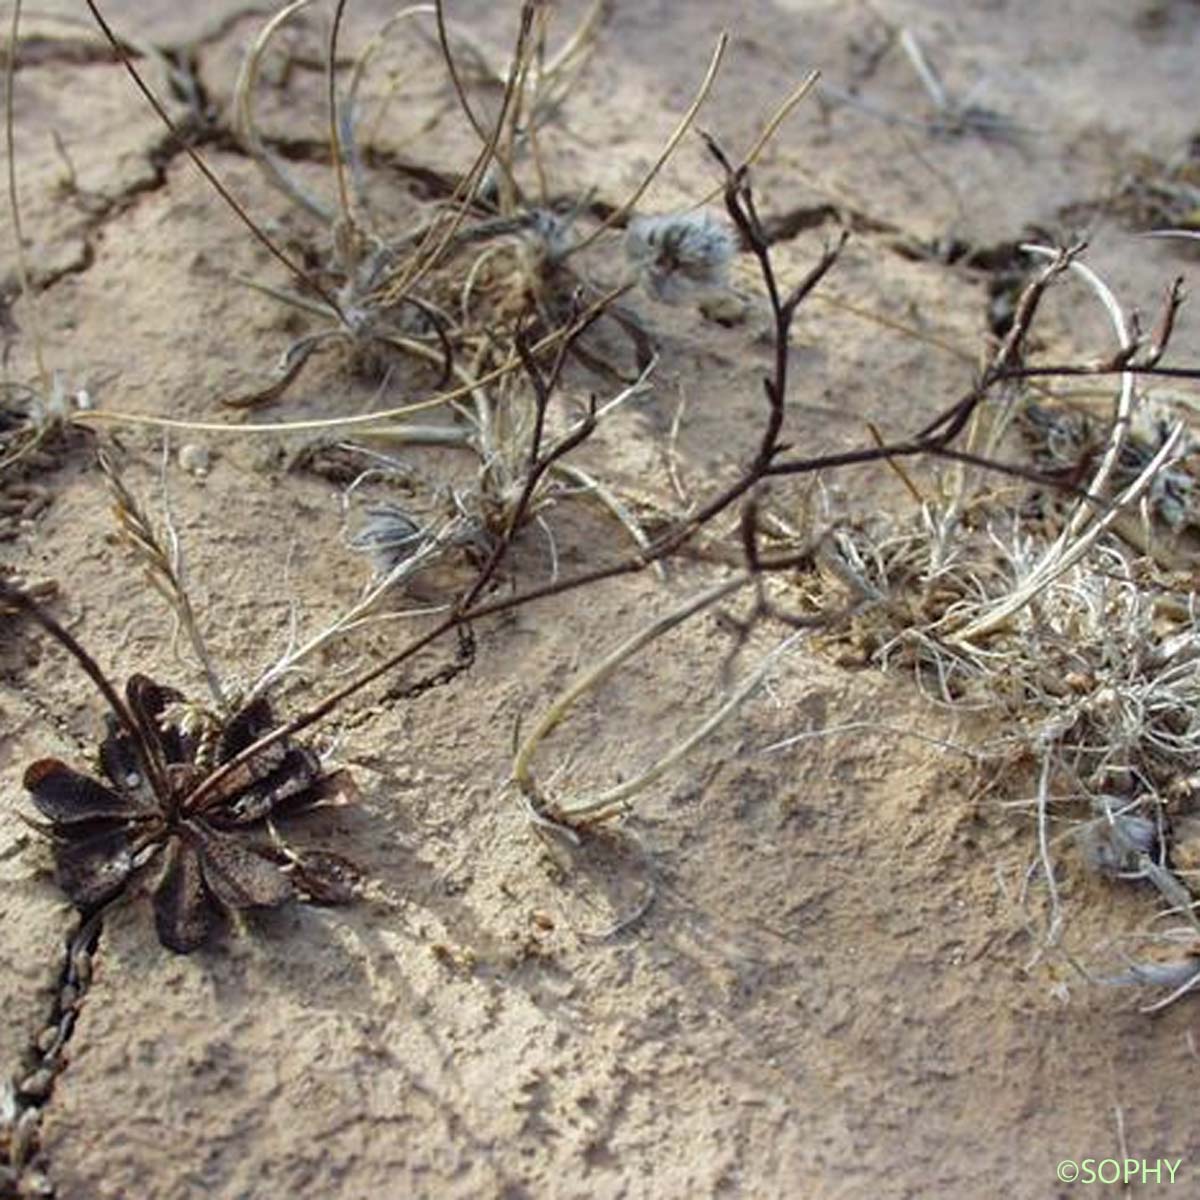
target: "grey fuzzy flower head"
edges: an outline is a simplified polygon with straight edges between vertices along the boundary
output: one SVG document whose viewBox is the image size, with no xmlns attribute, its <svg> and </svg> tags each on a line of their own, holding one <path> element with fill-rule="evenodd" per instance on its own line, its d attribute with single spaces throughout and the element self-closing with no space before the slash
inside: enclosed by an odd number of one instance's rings
<svg viewBox="0 0 1200 1200">
<path fill-rule="evenodd" d="M 387 576 L 418 552 L 428 542 L 428 533 L 399 506 L 389 503 L 382 503 L 366 510 L 366 519 L 350 542 L 351 548 L 369 554 L 377 577 Z"/>
<path fill-rule="evenodd" d="M 630 223 L 625 240 L 626 257 L 639 274 L 643 286 L 655 298 L 669 304 L 677 303 L 692 293 L 705 293 L 720 289 L 727 284 L 729 265 L 736 249 L 736 236 L 727 224 L 703 211 L 634 218 Z"/>
</svg>

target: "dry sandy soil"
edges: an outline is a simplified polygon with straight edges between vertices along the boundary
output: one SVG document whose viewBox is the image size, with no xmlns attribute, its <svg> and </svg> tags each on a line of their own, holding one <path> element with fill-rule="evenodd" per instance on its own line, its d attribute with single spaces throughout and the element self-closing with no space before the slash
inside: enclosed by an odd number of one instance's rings
<svg viewBox="0 0 1200 1200">
<path fill-rule="evenodd" d="M 540 839 L 505 784 L 516 722 L 528 725 L 582 666 L 721 572 L 694 562 L 549 600 L 479 626 L 477 663 L 452 684 L 400 705 L 368 692 L 320 729 L 359 786 L 358 802 L 325 818 L 320 841 L 363 867 L 363 897 L 347 908 L 293 907 L 234 923 L 186 958 L 157 944 L 144 888 L 106 916 L 72 1035 L 35 1111 L 39 1140 L 19 1193 L 75 1200 L 314 1197 L 1049 1197 L 1075 1194 L 1055 1177 L 1061 1159 L 1182 1159 L 1171 1195 L 1200 1190 L 1195 1000 L 1147 1018 L 1142 995 L 1085 985 L 1036 955 L 1013 891 L 1036 852 L 1020 774 L 998 789 L 963 755 L 904 732 L 965 744 L 992 733 L 925 699 L 911 676 L 888 675 L 814 648 L 793 652 L 744 711 L 638 802 L 625 827 L 567 854 Z M 798 279 L 843 221 L 855 235 L 824 290 L 964 350 L 963 359 L 814 299 L 795 327 L 789 440 L 822 451 L 863 444 L 865 418 L 898 435 L 963 391 L 989 328 L 989 249 L 1088 234 L 1092 260 L 1127 302 L 1152 311 L 1162 284 L 1189 265 L 1178 243 L 1138 241 L 1128 182 L 1180 159 L 1200 134 L 1200 6 L 1189 0 L 928 0 L 617 3 L 562 117 L 546 169 L 562 188 L 618 203 L 653 159 L 696 87 L 720 29 L 732 31 L 728 57 L 700 124 L 739 154 L 780 99 L 811 66 L 836 90 L 797 109 L 755 170 L 761 208 L 786 231 L 775 253 L 782 277 Z M 88 29 L 32 18 L 15 83 L 16 164 L 49 364 L 101 409 L 227 423 L 228 430 L 174 435 L 165 480 L 203 630 L 229 679 L 252 679 L 286 644 L 291 614 L 310 633 L 356 598 L 369 568 L 346 544 L 338 482 L 287 468 L 309 435 L 247 434 L 220 400 L 257 385 L 299 327 L 280 305 L 236 277 L 287 282 L 181 154 Z M 102 711 L 93 688 L 31 623 L 0 614 L 0 1074 L 20 1084 L 60 989 L 64 941 L 76 925 L 20 782 L 26 763 L 48 754 L 86 764 Z M 652 394 L 633 403 L 581 455 L 630 505 L 681 509 L 664 464 L 673 416 L 687 397 L 676 450 L 682 487 L 702 498 L 753 449 L 768 353 L 758 308 L 729 328 L 640 296 L 630 301 L 663 351 Z M 55 581 L 53 609 L 116 679 L 140 670 L 198 696 L 204 686 L 193 660 L 173 649 L 171 617 L 118 540 L 89 438 L 79 435 L 31 478 L 49 500 L 7 516 L 0 563 L 29 582 Z M 538 771 L 565 792 L 627 775 L 662 753 L 720 701 L 730 630 L 709 613 L 680 629 L 606 688 L 544 748 Z M 237 62 L 262 17 L 226 2 L 196 6 L 109 0 L 107 15 L 131 39 L 188 53 L 215 126 L 225 127 Z M 292 70 L 269 61 L 260 106 L 264 127 L 326 198 L 317 15 L 291 37 Z M 378 135 L 406 162 L 457 171 L 473 142 L 424 43 L 407 40 L 414 66 Z M 1151 919 L 1153 894 L 1104 884 L 1065 864 L 1073 943 L 1084 948 Z M 889 33 L 912 28 L 954 97 L 968 93 L 1024 130 L 1012 139 L 933 129 L 930 98 Z M 380 399 L 333 354 L 320 357 L 262 423 L 357 412 Z M 297 245 L 311 229 L 226 136 L 209 137 L 211 165 L 269 231 Z M 622 554 L 624 533 L 585 505 L 564 499 L 547 517 L 565 571 Z M 404 623 L 377 626 L 338 646 L 280 698 L 289 713 L 398 643 Z M 693 134 L 640 207 L 660 212 L 710 191 L 718 176 Z M 157 510 L 163 494 L 161 432 L 115 425 L 125 482 Z M 1066 356 L 1107 348 L 1104 316 L 1078 294 L 1051 310 L 1041 336 Z M 884 469 L 827 479 L 847 511 L 903 502 L 905 492 Z M 449 10 L 500 58 L 511 41 L 516 5 L 458 2 Z M 33 379 L 32 318 L 25 298 L 12 302 L 8 377 Z M 526 584 L 549 574 L 546 537 L 530 526 L 509 571 Z M 393 9 L 376 1 L 349 4 L 343 45 L 354 52 Z M 452 467 L 446 455 L 408 451 L 418 498 Z M 411 172 L 376 181 L 413 209 L 425 202 Z M 566 381 L 571 404 L 612 385 L 580 369 Z M 1176 357 L 1200 351 L 1195 312 L 1185 311 Z M 211 454 L 206 476 L 178 466 L 185 441 Z M 413 600 L 436 603 L 463 579 L 452 570 Z M 825 730 L 781 754 L 762 751 L 789 734 Z M 611 932 L 654 888 L 654 902 L 634 923 Z M 737 262 L 735 284 L 757 289 L 749 262 Z M 569 3 L 555 28 L 568 29 L 585 6 Z M 761 630 L 743 662 L 774 644 Z"/>
</svg>

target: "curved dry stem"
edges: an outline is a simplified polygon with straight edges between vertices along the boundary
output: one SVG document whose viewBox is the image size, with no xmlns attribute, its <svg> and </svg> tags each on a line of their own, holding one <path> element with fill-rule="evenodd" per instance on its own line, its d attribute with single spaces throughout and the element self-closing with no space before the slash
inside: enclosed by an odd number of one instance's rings
<svg viewBox="0 0 1200 1200">
<path fill-rule="evenodd" d="M 736 713 L 750 696 L 758 689 L 773 666 L 804 635 L 804 631 L 796 631 L 770 652 L 737 690 L 716 710 L 688 735 L 655 761 L 653 765 L 632 779 L 596 796 L 583 799 L 570 804 L 553 806 L 551 818 L 576 827 L 602 822 L 627 813 L 630 798 L 648 787 L 674 766 Z"/>
<path fill-rule="evenodd" d="M 1087 497 L 1099 498 L 1108 482 L 1119 458 L 1131 420 L 1134 400 L 1134 376 L 1128 372 L 1123 372 L 1108 447 L 1088 487 Z M 1108 313 L 1121 351 L 1130 350 L 1133 343 L 1123 313 L 1115 296 L 1095 271 L 1082 262 L 1072 261 L 1068 268 L 1082 279 L 1098 297 Z M 1070 538 L 1084 525 L 1093 512 L 1092 506 L 1082 500 L 1051 553 L 1065 547 Z M 1045 258 L 1055 259 L 1059 252 L 1051 248 L 1033 244 L 1021 244 L 1020 250 Z"/>
<path fill-rule="evenodd" d="M 592 495 L 624 527 L 639 550 L 649 552 L 652 541 L 633 515 L 616 494 L 588 472 L 572 464 L 561 462 L 550 467 L 551 473 L 561 475 L 581 487 L 584 495 Z M 661 580 L 666 578 L 665 567 L 657 560 L 650 565 Z"/>
<path fill-rule="evenodd" d="M 246 51 L 235 85 L 233 97 L 234 130 L 239 140 L 269 180 L 293 202 L 327 226 L 333 223 L 336 213 L 295 180 L 284 168 L 281 162 L 267 147 L 254 120 L 253 99 L 258 82 L 260 63 L 272 39 L 281 27 L 296 13 L 310 4 L 313 0 L 294 0 L 273 16 L 262 29 Z"/>
<path fill-rule="evenodd" d="M 39 303 L 33 294 L 25 249 L 17 185 L 15 146 L 14 103 L 15 68 L 19 38 L 19 26 L 22 7 L 21 0 L 15 0 L 13 5 L 5 79 L 5 131 L 8 160 L 8 186 L 10 210 L 13 226 L 18 277 L 22 295 L 28 303 L 34 353 L 42 395 L 50 395 L 51 381 L 45 364 Z"/>
<path fill-rule="evenodd" d="M 194 421 L 112 411 L 94 410 L 73 415 L 72 422 L 83 425 L 123 425 L 165 429 L 178 429 L 234 435 L 261 433 L 280 434 L 370 426 L 386 421 L 394 421 L 448 404 L 472 394 L 476 389 L 520 369 L 519 362 L 510 361 L 458 387 L 437 394 L 425 400 L 375 412 L 343 417 L 272 423 L 239 423 Z M 530 347 L 530 353 L 536 356 L 557 345 L 591 323 L 595 316 L 626 292 L 631 285 L 623 284 L 600 297 L 571 324 L 552 331 Z"/>
<path fill-rule="evenodd" d="M 594 0 L 576 28 L 556 54 L 539 70 L 539 83 L 543 80 L 554 85 L 563 73 L 570 71 L 591 53 L 595 37 L 605 16 L 607 0 Z"/>
<path fill-rule="evenodd" d="M 753 164 L 774 136 L 778 129 L 798 104 L 809 94 L 820 78 L 820 71 L 814 69 L 788 96 L 768 121 L 737 167 L 738 171 L 745 171 Z M 695 204 L 691 208 L 704 207 L 723 194 L 725 185 L 721 183 Z"/>
<path fill-rule="evenodd" d="M 454 211 L 439 239 L 437 223 L 429 228 L 411 257 L 410 265 L 400 268 L 393 279 L 367 298 L 384 308 L 397 303 L 436 265 L 445 249 L 450 245 L 466 217 L 476 192 L 497 151 L 516 99 L 517 86 L 528 51 L 534 8 L 530 0 L 526 0 L 521 9 L 521 22 L 515 51 L 513 68 L 506 83 L 504 95 L 494 130 L 470 169 L 456 189 L 450 201 Z"/>
<path fill-rule="evenodd" d="M 89 10 L 139 91 L 188 157 L 233 213 L 250 231 L 258 242 L 295 277 L 318 294 L 340 316 L 342 311 L 336 300 L 298 266 L 264 231 L 253 219 L 200 154 L 182 134 L 162 103 L 147 84 L 133 63 L 124 44 L 116 35 L 97 6 L 96 0 L 85 0 Z"/>
<path fill-rule="evenodd" d="M 446 21 L 442 0 L 437 0 L 434 11 L 436 20 L 438 45 L 443 58 L 458 102 L 469 123 L 482 143 L 486 146 L 489 140 L 488 135 L 470 103 L 449 43 L 448 25 Z M 504 72 L 496 72 L 496 80 L 503 84 Z M 480 61 L 486 63 L 486 58 L 476 50 Z"/>
<path fill-rule="evenodd" d="M 537 787 L 531 764 L 538 747 L 563 720 L 583 696 L 600 686 L 615 673 L 620 666 L 652 642 L 698 613 L 729 596 L 752 581 L 754 577 L 751 573 L 744 572 L 703 592 L 639 630 L 583 675 L 551 705 L 517 751 L 512 765 L 511 780 L 527 795 L 537 798 Z"/>
<path fill-rule="evenodd" d="M 1084 557 L 1102 533 L 1112 526 L 1115 520 L 1144 494 L 1160 471 L 1176 452 L 1186 427 L 1180 422 L 1171 431 L 1156 454 L 1139 475 L 1086 531 L 1060 553 L 1043 558 L 1019 588 L 992 609 L 958 631 L 949 635 L 949 640 L 964 646 L 971 641 L 999 628 L 1036 596 Z"/>
<path fill-rule="evenodd" d="M 1174 238 L 1200 240 L 1200 231 L 1181 229 L 1164 229 L 1160 230 L 1143 231 L 1140 236 L 1155 238 Z"/>
<path fill-rule="evenodd" d="M 344 108 L 346 121 L 350 126 L 354 124 L 359 91 L 371 61 L 384 46 L 391 34 L 402 22 L 419 15 L 435 15 L 435 5 L 424 3 L 410 5 L 393 14 L 366 43 L 353 64 L 347 87 Z"/>
<path fill-rule="evenodd" d="M 675 151 L 706 100 L 720 67 L 730 36 L 723 32 L 719 37 L 704 78 L 696 95 L 668 140 L 658 158 L 631 195 L 590 234 L 568 250 L 567 255 L 573 254 L 591 245 L 605 232 L 621 222 L 628 216 Z"/>
<path fill-rule="evenodd" d="M 31 596 L 6 583 L 0 577 L 0 600 L 8 607 L 19 609 L 30 617 L 58 642 L 73 658 L 98 689 L 135 747 L 149 778 L 155 782 L 156 789 L 165 789 L 156 757 L 147 746 L 141 726 L 130 708 L 104 673 L 99 665 L 74 637 Z"/>
<path fill-rule="evenodd" d="M 337 0 L 329 37 L 327 71 L 328 115 L 330 142 L 336 177 L 341 219 L 353 228 L 354 218 L 347 181 L 346 166 L 346 151 L 339 126 L 336 81 L 337 43 L 345 8 L 346 0 Z M 348 135 L 353 128 L 348 122 L 347 129 Z"/>
<path fill-rule="evenodd" d="M 1121 512 L 1140 497 L 1172 454 L 1184 431 L 1181 424 L 1174 431 L 1142 473 L 1109 508 L 1103 510 L 1085 500 L 1079 504 L 1060 536 L 1034 567 L 1022 585 L 1013 593 L 953 636 L 955 641 L 964 643 L 998 629 L 1049 584 L 1059 577 L 1083 556 L 1103 531 L 1111 526 Z M 1086 494 L 1089 499 L 1100 499 L 1117 463 L 1131 419 L 1134 397 L 1132 373 L 1122 372 L 1114 420 L 1105 454 L 1090 483 Z M 1097 295 L 1108 313 L 1122 351 L 1129 350 L 1131 340 L 1122 311 L 1113 294 L 1095 272 L 1081 263 L 1070 261 L 1067 268 L 1078 274 Z M 1022 250 L 1056 261 L 1060 259 L 1061 252 L 1044 246 L 1024 244 Z"/>
</svg>

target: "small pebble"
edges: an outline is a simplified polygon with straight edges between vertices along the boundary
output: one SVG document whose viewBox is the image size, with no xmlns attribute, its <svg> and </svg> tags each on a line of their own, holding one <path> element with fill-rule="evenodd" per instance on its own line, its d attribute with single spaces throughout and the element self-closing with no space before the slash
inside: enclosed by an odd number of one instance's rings
<svg viewBox="0 0 1200 1200">
<path fill-rule="evenodd" d="M 31 1108 L 24 1111 L 19 1118 L 13 1131 L 9 1151 L 11 1162 L 18 1168 L 24 1166 L 32 1156 L 36 1148 L 38 1137 L 38 1127 L 40 1116 L 37 1110 Z"/>
<path fill-rule="evenodd" d="M 55 1075 L 54 1071 L 48 1068 L 41 1068 L 31 1074 L 21 1081 L 18 1090 L 24 1095 L 33 1099 L 43 1099 L 48 1096 L 53 1085 Z"/>
<path fill-rule="evenodd" d="M 211 464 L 211 452 L 207 447 L 193 443 L 188 443 L 181 446 L 178 453 L 178 458 L 181 468 L 198 478 L 205 478 L 209 472 Z"/>
<path fill-rule="evenodd" d="M 49 494 L 32 496 L 25 504 L 21 512 L 21 520 L 31 520 L 38 516 L 44 509 L 48 507 L 51 501 Z"/>
<path fill-rule="evenodd" d="M 86 950 L 81 948 L 74 953 L 72 960 L 72 964 L 75 974 L 75 978 L 80 988 L 85 990 L 90 986 L 92 977 L 92 963 L 91 956 Z"/>
</svg>

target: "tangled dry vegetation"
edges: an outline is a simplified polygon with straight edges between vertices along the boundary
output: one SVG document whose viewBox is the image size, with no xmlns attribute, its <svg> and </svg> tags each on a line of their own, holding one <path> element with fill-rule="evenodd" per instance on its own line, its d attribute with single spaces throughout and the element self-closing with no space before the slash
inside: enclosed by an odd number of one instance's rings
<svg viewBox="0 0 1200 1200">
<path fill-rule="evenodd" d="M 37 1166 L 36 1122 L 87 982 L 82 963 L 101 950 L 102 915 L 142 873 L 158 872 L 153 902 L 160 941 L 175 952 L 198 948 L 220 914 L 291 901 L 350 902 L 360 879 L 355 865 L 322 850 L 294 851 L 275 823 L 286 814 L 353 798 L 352 783 L 301 739 L 340 706 L 390 676 L 393 696 L 411 700 L 466 673 L 490 617 L 621 575 L 667 570 L 685 556 L 725 564 L 707 586 L 637 630 L 578 677 L 518 743 L 508 784 L 542 837 L 579 843 L 597 825 L 619 822 L 639 795 L 735 713 L 799 642 L 888 671 L 906 671 L 935 704 L 987 714 L 994 735 L 965 748 L 977 761 L 1013 767 L 995 777 L 1029 780 L 1030 798 L 1001 797 L 1030 814 L 1030 860 L 1012 890 L 1044 955 L 1094 981 L 1154 986 L 1153 1009 L 1200 987 L 1200 717 L 1200 637 L 1186 537 L 1199 524 L 1189 398 L 1170 406 L 1150 385 L 1192 386 L 1200 369 L 1166 359 L 1183 289 L 1172 283 L 1153 329 L 1145 332 L 1086 264 L 1085 247 L 1023 246 L 1026 283 L 972 383 L 920 429 L 889 443 L 868 430 L 859 449 L 805 458 L 787 438 L 791 330 L 797 310 L 836 266 L 846 235 L 817 254 L 803 279 L 780 280 L 752 186 L 752 162 L 813 81 L 789 95 L 740 159 L 708 140 L 717 187 L 686 212 L 638 213 L 646 188 L 692 127 L 722 60 L 724 41 L 653 169 L 619 206 L 598 205 L 582 181 L 546 177 L 557 111 L 592 52 L 605 8 L 599 0 L 550 54 L 547 5 L 525 3 L 506 64 L 447 19 L 441 3 L 408 7 L 374 35 L 349 67 L 337 65 L 344 1 L 333 6 L 327 50 L 328 148 L 335 202 L 316 196 L 273 149 L 256 116 L 255 92 L 271 42 L 311 1 L 289 3 L 251 41 L 237 86 L 232 124 L 240 144 L 315 230 L 302 254 L 277 246 L 225 191 L 199 153 L 195 123 L 181 127 L 143 81 L 135 46 L 88 1 L 101 30 L 188 152 L 291 280 L 247 280 L 308 321 L 267 382 L 223 403 L 242 410 L 286 405 L 289 389 L 317 354 L 339 354 L 338 367 L 406 399 L 373 412 L 265 422 L 219 413 L 202 423 L 96 408 L 55 374 L 37 328 L 29 270 L 18 244 L 25 328 L 37 345 L 38 378 L 4 380 L 0 451 L 6 511 L 26 512 L 51 454 L 87 457 L 108 475 L 118 527 L 155 589 L 165 596 L 210 688 L 202 703 L 138 673 L 121 695 L 92 654 L 49 612 L 50 588 L 0 579 L 6 637 L 29 638 L 36 624 L 94 681 L 111 713 L 98 756 L 106 783 L 52 758 L 30 764 L 24 781 L 81 926 L 67 947 L 56 1029 L 2 1107 L 4 1169 L 14 1181 Z M 367 579 L 359 600 L 333 623 L 300 638 L 254 679 L 227 680 L 204 647 L 170 513 L 156 523 L 122 481 L 112 433 L 131 429 L 306 437 L 294 460 L 340 480 Z M 748 436 L 741 468 L 684 511 L 643 513 L 576 455 L 615 412 L 652 390 L 659 351 L 647 311 L 726 294 L 731 261 L 741 253 L 756 264 L 773 350 L 757 429 Z M 534 770 L 543 744 L 581 702 L 673 628 L 720 607 L 735 632 L 725 701 L 651 766 L 591 795 L 575 794 Z M 374 183 L 366 82 L 390 40 L 407 33 L 436 46 L 475 153 L 411 221 Z M 1137 944 L 1077 946 L 1058 868 L 1072 854 L 1119 887 L 1152 885 L 1160 900 Z M 408 611 L 422 630 L 298 715 L 278 719 L 271 704 L 289 676 L 333 641 Z M 1032 336 L 1048 289 L 1080 287 L 1108 311 L 1115 344 L 1088 361 L 1046 364 L 1031 357 Z M 565 502 L 590 501 L 618 523 L 631 548 L 563 574 L 545 512 Z M 910 511 L 863 518 L 840 513 L 826 486 L 848 468 L 898 471 L 912 500 Z M 461 450 L 473 465 L 438 478 L 429 467 L 412 502 L 412 462 L 399 448 Z M 440 666 L 409 676 L 420 655 L 453 635 L 458 645 Z M 516 551 L 531 538 L 546 538 L 550 568 L 541 576 Z M 13 54 L 8 75 L 10 198 L 21 238 L 12 132 Z M 748 669 L 738 665 L 765 629 L 778 631 L 778 645 Z M 406 589 L 418 578 L 436 580 L 438 603 L 415 608 Z M 629 348 L 613 361 L 591 336 L 603 324 Z M 568 371 L 587 379 L 588 403 L 572 399 Z M 913 459 L 939 464 L 918 481 L 903 466 Z M 1093 403 L 1097 382 L 1113 392 L 1107 411 Z"/>
</svg>

